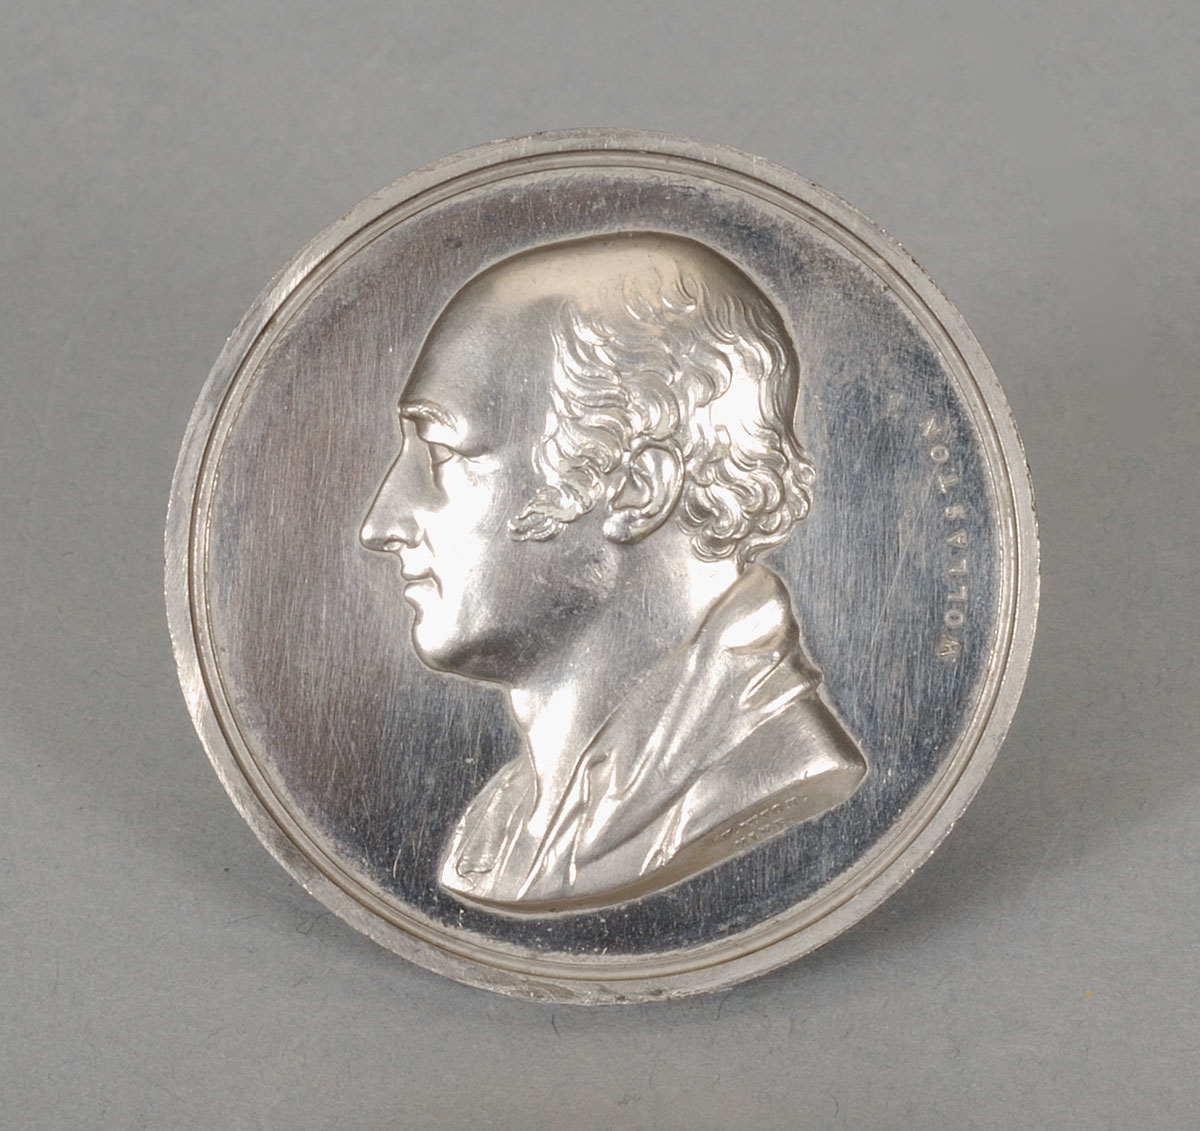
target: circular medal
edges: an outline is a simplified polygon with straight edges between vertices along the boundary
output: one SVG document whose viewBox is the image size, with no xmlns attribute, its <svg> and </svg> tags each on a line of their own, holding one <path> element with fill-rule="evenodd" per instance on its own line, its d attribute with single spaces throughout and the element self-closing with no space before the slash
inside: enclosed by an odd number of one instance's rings
<svg viewBox="0 0 1200 1131">
<path fill-rule="evenodd" d="M 1037 608 L 1037 540 L 1028 471 L 1002 392 L 979 346 L 944 295 L 893 240 L 845 203 L 796 175 L 735 151 L 659 134 L 584 130 L 498 142 L 446 159 L 375 194 L 311 242 L 252 306 L 219 358 L 195 409 L 179 459 L 167 529 L 167 605 L 182 684 L 198 732 L 233 801 L 268 849 L 318 900 L 384 946 L 435 971 L 499 992 L 584 1003 L 651 999 L 719 988 L 779 965 L 827 941 L 879 904 L 933 851 L 981 783 L 1014 711 L 1029 657 Z"/>
</svg>

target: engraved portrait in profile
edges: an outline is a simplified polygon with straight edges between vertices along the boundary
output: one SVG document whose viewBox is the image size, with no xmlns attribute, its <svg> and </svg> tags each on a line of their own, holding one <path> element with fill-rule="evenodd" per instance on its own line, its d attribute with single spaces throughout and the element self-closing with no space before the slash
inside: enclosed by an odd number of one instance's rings
<svg viewBox="0 0 1200 1131">
<path fill-rule="evenodd" d="M 802 360 L 777 307 L 737 265 L 699 242 L 668 234 L 636 232 L 549 244 L 494 263 L 463 285 L 439 314 L 399 392 L 400 448 L 360 527 L 363 546 L 397 556 L 416 655 L 432 670 L 502 687 L 522 742 L 519 756 L 497 769 L 458 818 L 441 852 L 438 883 L 456 898 L 510 914 L 602 907 L 657 891 L 695 875 L 848 800 L 867 772 L 863 752 L 839 720 L 808 657 L 785 581 L 761 559 L 789 538 L 812 506 L 815 470 L 794 429 Z"/>
</svg>

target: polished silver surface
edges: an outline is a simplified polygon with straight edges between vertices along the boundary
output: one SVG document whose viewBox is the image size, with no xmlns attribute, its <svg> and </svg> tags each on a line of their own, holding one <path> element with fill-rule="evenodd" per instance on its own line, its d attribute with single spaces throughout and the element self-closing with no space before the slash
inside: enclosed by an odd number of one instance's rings
<svg viewBox="0 0 1200 1131">
<path fill-rule="evenodd" d="M 439 972 L 503 992 L 582 1002 L 637 1000 L 717 988 L 775 966 L 827 940 L 881 902 L 936 848 L 987 772 L 1019 696 L 1037 613 L 1037 543 L 1028 473 L 1001 391 L 979 347 L 944 296 L 896 244 L 847 205 L 796 176 L 734 151 L 662 135 L 589 130 L 500 142 L 447 159 L 374 195 L 310 244 L 251 309 L 221 355 L 197 406 L 179 461 L 167 533 L 168 609 L 185 696 L 211 759 L 237 806 L 270 850 L 321 901 L 381 943 Z"/>
</svg>

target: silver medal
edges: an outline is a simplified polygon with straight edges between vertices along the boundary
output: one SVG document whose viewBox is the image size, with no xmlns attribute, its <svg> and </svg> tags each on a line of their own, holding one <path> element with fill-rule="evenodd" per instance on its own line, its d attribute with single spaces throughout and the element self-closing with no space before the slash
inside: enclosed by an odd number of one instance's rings
<svg viewBox="0 0 1200 1131">
<path fill-rule="evenodd" d="M 1036 528 L 1025 458 L 998 383 L 980 348 L 948 300 L 894 241 L 845 203 L 794 174 L 734 151 L 658 134 L 584 130 L 495 143 L 447 159 L 378 192 L 309 244 L 252 307 L 218 359 L 191 420 L 177 469 L 167 533 L 168 608 L 181 680 L 200 737 L 235 804 L 271 852 L 316 898 L 381 944 L 436 971 L 494 991 L 586 1003 L 667 997 L 722 987 L 779 965 L 825 942 L 879 904 L 933 851 L 983 780 L 1014 711 L 1032 645 L 1038 589 Z"/>
</svg>

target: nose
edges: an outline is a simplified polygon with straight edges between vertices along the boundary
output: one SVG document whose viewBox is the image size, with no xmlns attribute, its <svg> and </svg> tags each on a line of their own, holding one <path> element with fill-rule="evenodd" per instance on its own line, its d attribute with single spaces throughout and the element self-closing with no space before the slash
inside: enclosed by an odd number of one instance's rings
<svg viewBox="0 0 1200 1131">
<path fill-rule="evenodd" d="M 405 443 L 380 485 L 359 533 L 361 543 L 368 549 L 379 551 L 393 551 L 405 546 L 415 546 L 421 541 L 422 532 L 413 510 L 413 500 L 420 486 L 412 453 L 417 444 Z"/>
</svg>

